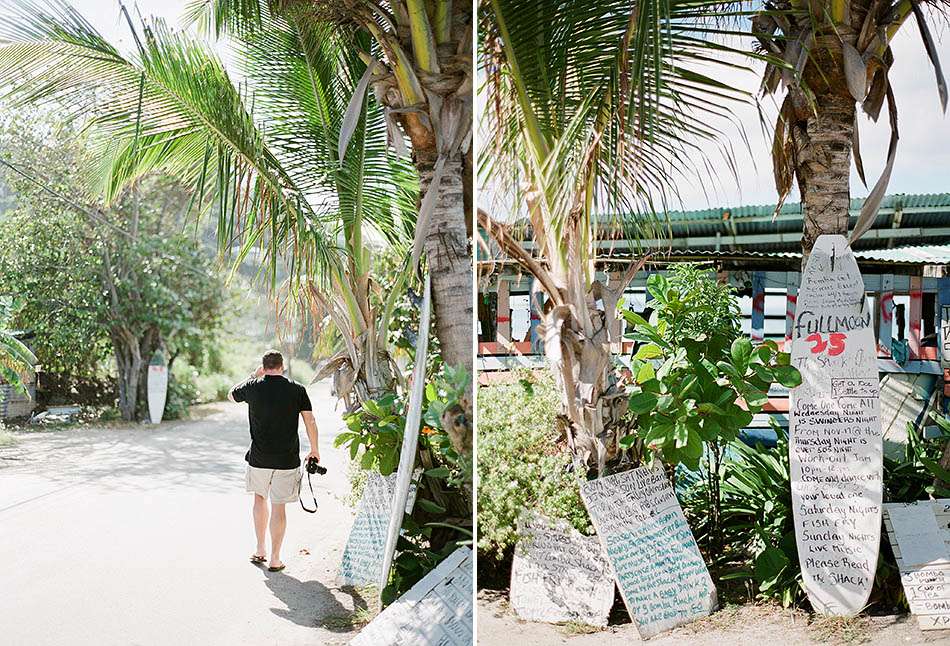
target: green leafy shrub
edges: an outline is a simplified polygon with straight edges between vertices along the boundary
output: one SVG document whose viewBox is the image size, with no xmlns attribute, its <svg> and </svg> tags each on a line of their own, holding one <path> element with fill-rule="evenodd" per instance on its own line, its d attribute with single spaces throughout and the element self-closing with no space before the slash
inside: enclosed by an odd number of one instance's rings
<svg viewBox="0 0 950 646">
<path fill-rule="evenodd" d="M 552 379 L 545 373 L 521 373 L 521 383 L 488 386 L 480 388 L 478 394 L 478 531 L 478 547 L 482 555 L 500 560 L 509 557 L 517 538 L 515 526 L 518 517 L 524 509 L 538 509 L 551 518 L 566 520 L 583 533 L 592 534 L 589 518 L 580 498 L 578 486 L 570 467 L 570 457 L 555 429 L 555 417 L 560 405 L 559 396 Z"/>
<path fill-rule="evenodd" d="M 189 407 L 199 402 L 199 393 L 193 372 L 189 371 L 174 371 L 169 378 L 166 402 L 163 419 L 168 420 L 187 419 Z M 147 411 L 147 400 L 145 404 Z"/>
<path fill-rule="evenodd" d="M 630 391 L 629 410 L 636 415 L 635 432 L 621 439 L 619 444 L 626 449 L 641 445 L 668 464 L 683 464 L 692 471 L 698 468 L 705 443 L 731 443 L 767 402 L 770 384 L 777 382 L 791 388 L 801 384 L 800 372 L 790 364 L 790 357 L 769 340 L 755 347 L 748 338 L 739 336 L 738 309 L 731 286 L 718 284 L 695 265 L 676 266 L 670 279 L 658 274 L 651 275 L 647 282 L 654 309 L 649 321 L 629 310 L 622 314 L 634 327 L 633 338 L 641 343 L 631 364 L 635 384 Z"/>
<path fill-rule="evenodd" d="M 359 457 L 360 467 L 365 470 L 374 470 L 386 476 L 394 472 L 398 466 L 404 427 L 406 421 L 402 412 L 405 408 L 405 401 L 393 393 L 389 393 L 378 399 L 365 401 L 360 409 L 343 416 L 348 431 L 339 434 L 334 441 L 334 447 L 348 447 L 351 461 Z"/>
<path fill-rule="evenodd" d="M 908 502 L 925 499 L 929 496 L 940 498 L 950 497 L 950 472 L 939 464 L 945 447 L 950 438 L 950 418 L 935 413 L 932 418 L 938 427 L 939 433 L 935 438 L 919 438 L 912 424 L 908 424 L 907 430 L 908 438 L 905 454 L 901 460 L 890 461 L 885 458 L 885 476 L 884 481 L 886 500 L 893 502 Z"/>
</svg>

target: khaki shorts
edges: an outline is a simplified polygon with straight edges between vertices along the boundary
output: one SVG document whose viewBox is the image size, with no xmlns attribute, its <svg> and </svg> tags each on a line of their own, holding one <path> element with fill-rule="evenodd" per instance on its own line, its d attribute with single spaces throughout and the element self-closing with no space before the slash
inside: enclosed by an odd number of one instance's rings
<svg viewBox="0 0 950 646">
<path fill-rule="evenodd" d="M 300 484 L 302 475 L 299 469 L 270 469 L 248 466 L 246 477 L 246 492 L 257 494 L 265 498 L 269 497 L 273 503 L 293 503 L 299 498 Z"/>
</svg>

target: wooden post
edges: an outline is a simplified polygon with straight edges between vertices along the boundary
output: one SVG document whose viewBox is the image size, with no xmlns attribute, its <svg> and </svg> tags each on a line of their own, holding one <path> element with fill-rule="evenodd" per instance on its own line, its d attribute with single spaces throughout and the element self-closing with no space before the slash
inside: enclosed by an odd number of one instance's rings
<svg viewBox="0 0 950 646">
<path fill-rule="evenodd" d="M 908 319 L 909 335 L 909 348 L 911 359 L 920 359 L 921 326 L 922 324 L 922 277 L 913 275 L 910 279 L 910 303 Z"/>
<path fill-rule="evenodd" d="M 544 298 L 544 293 L 538 288 L 536 292 L 534 288 L 539 286 L 534 285 L 528 296 L 530 320 L 529 319 L 531 348 L 533 353 L 541 353 L 541 339 L 538 330 L 541 320 L 541 315 L 536 305 L 536 301 L 543 306 Z"/>
<path fill-rule="evenodd" d="M 937 311 L 937 315 L 939 322 L 937 327 L 938 333 L 938 357 L 944 369 L 950 368 L 950 277 L 941 277 L 938 282 Z"/>
<path fill-rule="evenodd" d="M 499 278 L 498 293 L 496 310 L 496 341 L 504 345 L 510 344 L 511 340 L 511 315 L 510 302 L 509 281 L 504 278 Z"/>
<path fill-rule="evenodd" d="M 758 343 L 764 342 L 764 320 L 765 298 L 765 273 L 760 271 L 755 271 L 752 277 L 752 307 L 751 330 L 751 341 Z"/>
<path fill-rule="evenodd" d="M 878 333 L 878 353 L 880 357 L 891 358 L 891 347 L 894 318 L 893 285 L 893 275 L 884 275 L 882 278 L 882 289 L 879 295 L 878 302 L 879 321 L 880 321 Z"/>
<path fill-rule="evenodd" d="M 943 393 L 943 410 L 945 414 L 950 411 L 950 277 L 945 276 L 939 279 L 938 285 L 937 314 L 939 318 L 938 333 L 938 359 L 943 369 L 943 378 L 944 382 Z"/>
<path fill-rule="evenodd" d="M 791 343 L 792 337 L 800 276 L 799 272 L 788 272 L 786 275 L 786 287 L 787 291 L 786 304 L 786 328 L 785 339 L 786 343 Z M 788 346 L 785 351 L 791 351 Z"/>
</svg>

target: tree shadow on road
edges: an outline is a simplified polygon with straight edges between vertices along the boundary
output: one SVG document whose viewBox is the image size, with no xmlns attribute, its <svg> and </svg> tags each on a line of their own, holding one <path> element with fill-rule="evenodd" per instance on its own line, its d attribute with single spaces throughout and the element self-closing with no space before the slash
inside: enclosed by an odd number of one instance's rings
<svg viewBox="0 0 950 646">
<path fill-rule="evenodd" d="M 299 625 L 309 627 L 320 627 L 333 632 L 343 633 L 352 632 L 364 623 L 363 617 L 369 610 L 367 601 L 359 592 L 350 587 L 338 588 L 338 591 L 350 596 L 353 601 L 352 610 L 341 603 L 330 588 L 315 580 L 302 581 L 283 572 L 273 573 L 265 571 L 266 585 L 277 598 L 284 604 L 287 608 L 272 608 L 271 613 Z"/>
</svg>

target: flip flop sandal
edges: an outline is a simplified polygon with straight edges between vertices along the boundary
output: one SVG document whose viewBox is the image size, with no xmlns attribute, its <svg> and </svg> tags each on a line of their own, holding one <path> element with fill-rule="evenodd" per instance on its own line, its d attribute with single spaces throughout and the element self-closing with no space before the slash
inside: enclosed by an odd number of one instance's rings
<svg viewBox="0 0 950 646">
<path fill-rule="evenodd" d="M 271 572 L 279 572 L 285 569 L 286 565 L 280 565 L 282 566 L 272 567 L 274 566 L 268 567 L 268 571 Z"/>
<path fill-rule="evenodd" d="M 265 563 L 268 557 L 264 556 L 252 555 L 250 558 L 250 562 L 254 564 L 259 565 Z"/>
</svg>

